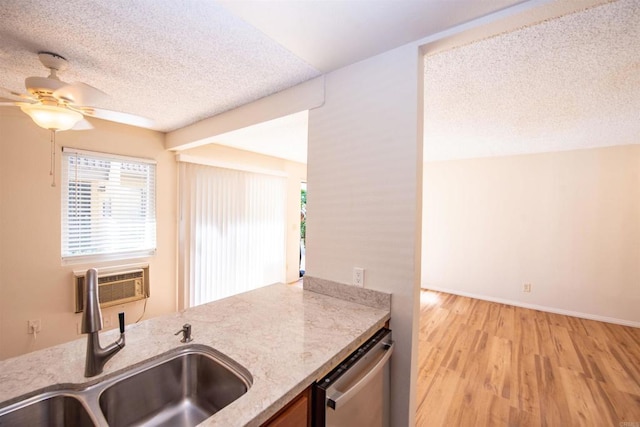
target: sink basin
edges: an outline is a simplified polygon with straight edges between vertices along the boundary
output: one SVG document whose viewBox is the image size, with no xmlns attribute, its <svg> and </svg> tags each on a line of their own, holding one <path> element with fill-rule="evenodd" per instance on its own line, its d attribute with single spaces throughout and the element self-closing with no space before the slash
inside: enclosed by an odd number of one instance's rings
<svg viewBox="0 0 640 427">
<path fill-rule="evenodd" d="M 131 426 L 135 425 L 156 426 L 193 426 L 201 422 L 246 393 L 251 384 L 250 375 L 241 367 L 219 354 L 197 350 L 187 350 L 164 360 L 156 361 L 127 372 L 114 379 L 111 385 L 103 390 L 99 398 L 99 405 L 109 426 Z"/>
<path fill-rule="evenodd" d="M 51 391 L 44 388 L 31 397 L 26 396 L 15 403 L 0 408 L 0 427 L 36 427 L 97 426 L 101 427 L 126 426 L 194 426 L 217 412 L 247 392 L 252 383 L 252 377 L 246 369 L 224 355 L 211 348 L 199 345 L 190 345 L 177 349 L 84 387 L 72 386 L 68 389 Z"/>
<path fill-rule="evenodd" d="M 0 426 L 33 427 L 42 426 L 53 427 L 76 426 L 94 426 L 91 417 L 85 408 L 79 400 L 72 396 L 61 393 L 52 392 L 42 394 L 18 403 L 0 411 Z"/>
</svg>

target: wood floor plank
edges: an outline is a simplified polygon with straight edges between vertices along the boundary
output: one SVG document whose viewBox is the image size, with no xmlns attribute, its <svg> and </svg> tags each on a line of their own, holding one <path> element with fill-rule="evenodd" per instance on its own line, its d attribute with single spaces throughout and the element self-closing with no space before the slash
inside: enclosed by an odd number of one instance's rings
<svg viewBox="0 0 640 427">
<path fill-rule="evenodd" d="M 564 368 L 558 367 L 559 378 L 563 389 L 572 391 L 566 395 L 568 405 L 566 409 L 570 414 L 570 418 L 573 424 L 587 427 L 590 426 L 605 426 L 610 422 L 605 411 L 593 411 L 594 407 L 602 406 L 600 400 L 602 398 L 589 387 L 587 378 L 583 375 L 577 372 Z"/>
<path fill-rule="evenodd" d="M 486 301 L 476 300 L 471 299 L 471 302 L 469 303 L 470 311 L 467 317 L 466 322 L 469 327 L 473 329 L 482 330 L 489 312 L 488 308 L 491 303 Z"/>
<path fill-rule="evenodd" d="M 420 326 L 417 426 L 605 426 L 640 425 L 640 329 L 515 307 L 431 291 L 423 291 Z"/>
<path fill-rule="evenodd" d="M 540 408 L 541 425 L 550 427 L 559 426 L 567 426 L 572 425 L 571 420 L 571 414 L 568 410 L 568 405 L 567 396 L 563 389 L 563 385 L 560 380 L 559 373 L 560 367 L 553 364 L 551 357 L 541 356 L 536 356 L 536 374 L 538 385 Z"/>
<path fill-rule="evenodd" d="M 508 424 L 509 427 L 531 427 L 540 426 L 541 424 L 538 413 L 532 413 L 520 410 L 516 408 L 512 407 L 510 409 Z"/>
<path fill-rule="evenodd" d="M 554 360 L 558 365 L 575 371 L 584 373 L 583 368 L 583 364 L 580 360 L 576 351 L 568 330 L 564 327 L 555 325 L 550 325 L 549 328 L 553 345 L 554 355 Z"/>
<path fill-rule="evenodd" d="M 516 326 L 515 312 L 515 308 L 511 306 L 500 304 L 499 309 L 496 328 L 496 336 L 503 338 L 510 339 L 514 334 L 514 329 Z"/>
<path fill-rule="evenodd" d="M 635 376 L 633 367 L 628 365 L 618 352 L 616 346 L 610 346 L 608 351 L 605 355 L 607 362 L 603 364 L 603 370 L 606 372 L 604 376 L 610 378 L 611 382 L 615 385 L 617 389 L 628 393 L 640 395 L 640 383 L 636 374 Z"/>
<path fill-rule="evenodd" d="M 446 417 L 460 380 L 456 373 L 445 368 L 440 368 L 435 372 L 433 381 L 431 386 L 419 404 L 424 410 L 418 413 L 416 419 L 418 425 L 431 426 L 443 426 L 447 425 Z"/>
<path fill-rule="evenodd" d="M 609 416 L 613 421 L 613 425 L 618 425 L 623 422 L 636 423 L 640 420 L 640 396 L 623 392 L 617 389 L 610 384 L 597 382 L 597 386 L 601 397 L 601 401 L 606 405 L 606 408 L 609 412 Z"/>
<path fill-rule="evenodd" d="M 535 354 L 526 351 L 524 346 L 520 345 L 515 347 L 512 357 L 512 373 L 515 377 L 513 391 L 511 394 L 511 404 L 514 409 L 532 414 L 539 413 L 540 409 L 538 385 L 536 376 L 535 361 Z M 521 418 L 524 416 L 520 414 L 514 414 Z M 532 417 L 526 417 L 528 421 Z"/>
<path fill-rule="evenodd" d="M 511 341 L 506 340 L 498 337 L 491 337 L 489 347 L 489 358 L 484 380 L 484 388 L 496 395 L 508 400 L 510 399 L 511 385 Z"/>
<path fill-rule="evenodd" d="M 483 381 L 484 373 L 486 370 L 488 355 L 487 346 L 489 335 L 485 332 L 476 330 L 470 346 L 471 349 L 462 367 L 461 373 L 461 377 L 469 380 L 470 381 Z"/>
<path fill-rule="evenodd" d="M 528 312 L 528 310 L 518 307 L 516 307 L 517 313 L 515 318 L 517 323 L 517 328 L 514 328 L 514 332 L 515 336 L 519 337 L 519 347 L 521 347 L 524 354 L 534 354 L 539 352 L 538 335 L 536 331 L 536 325 L 535 320 Z"/>
</svg>

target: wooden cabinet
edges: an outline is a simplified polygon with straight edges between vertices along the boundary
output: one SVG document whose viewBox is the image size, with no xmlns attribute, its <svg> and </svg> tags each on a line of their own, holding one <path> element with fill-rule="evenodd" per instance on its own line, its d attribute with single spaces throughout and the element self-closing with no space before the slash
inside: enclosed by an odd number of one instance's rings
<svg viewBox="0 0 640 427">
<path fill-rule="evenodd" d="M 301 393 L 277 413 L 262 425 L 262 427 L 311 427 L 311 387 L 309 387 Z"/>
</svg>

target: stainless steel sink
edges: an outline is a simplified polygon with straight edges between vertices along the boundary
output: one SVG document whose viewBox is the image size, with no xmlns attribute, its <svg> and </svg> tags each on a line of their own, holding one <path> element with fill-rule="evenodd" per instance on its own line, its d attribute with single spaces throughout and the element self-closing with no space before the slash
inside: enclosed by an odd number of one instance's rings
<svg viewBox="0 0 640 427">
<path fill-rule="evenodd" d="M 114 375 L 87 387 L 70 390 L 46 391 L 8 406 L 0 408 L 0 426 L 53 426 L 194 426 L 217 412 L 247 392 L 252 383 L 252 377 L 246 369 L 224 355 L 210 348 L 198 345 L 191 345 L 175 350 Z"/>
<path fill-rule="evenodd" d="M 69 394 L 54 392 L 50 392 L 37 395 L 33 398 L 28 399 L 16 405 L 16 409 L 4 414 L 0 415 L 0 426 L 47 426 L 54 427 L 77 426 L 94 426 L 92 419 L 80 400 Z"/>
<path fill-rule="evenodd" d="M 233 368 L 226 363 L 201 352 L 184 352 L 169 359 L 124 374 L 102 392 L 99 398 L 99 404 L 107 421 L 110 426 L 131 426 L 135 425 L 156 426 L 194 426 L 245 394 L 251 384 L 248 375 L 244 375 L 239 367 Z"/>
</svg>

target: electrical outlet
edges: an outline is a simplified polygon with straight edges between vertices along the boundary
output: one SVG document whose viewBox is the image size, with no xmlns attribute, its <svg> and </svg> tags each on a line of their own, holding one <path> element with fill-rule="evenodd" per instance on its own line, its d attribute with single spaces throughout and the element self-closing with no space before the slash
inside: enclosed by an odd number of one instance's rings
<svg viewBox="0 0 640 427">
<path fill-rule="evenodd" d="M 39 319 L 35 319 L 33 320 L 29 320 L 28 323 L 28 334 L 40 333 L 41 331 L 41 320 Z"/>
<path fill-rule="evenodd" d="M 528 293 L 532 292 L 531 291 L 532 285 L 530 283 L 527 283 L 523 284 L 523 292 Z"/>
<path fill-rule="evenodd" d="M 364 268 L 356 267 L 354 267 L 353 272 L 352 284 L 355 286 L 360 287 L 364 287 Z"/>
</svg>

